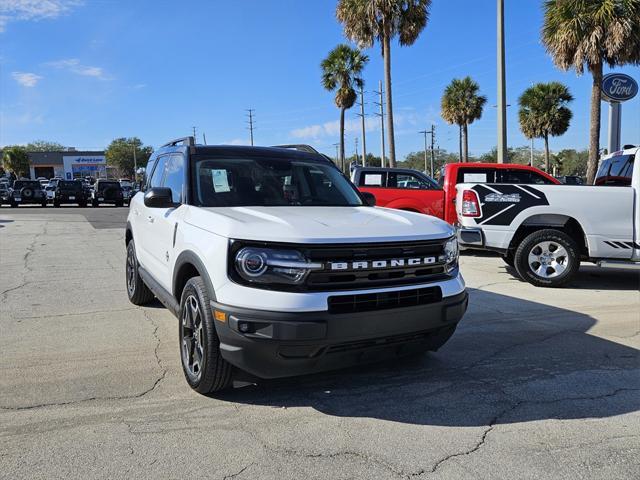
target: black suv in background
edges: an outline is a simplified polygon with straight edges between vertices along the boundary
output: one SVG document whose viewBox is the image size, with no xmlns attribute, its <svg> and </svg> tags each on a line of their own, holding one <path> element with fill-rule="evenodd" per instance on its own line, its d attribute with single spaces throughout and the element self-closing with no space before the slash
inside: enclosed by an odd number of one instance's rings
<svg viewBox="0 0 640 480">
<path fill-rule="evenodd" d="M 113 204 L 117 207 L 122 207 L 124 203 L 124 197 L 123 190 L 118 181 L 112 180 L 105 180 L 99 179 L 94 184 L 92 193 L 91 202 L 93 207 L 97 207 L 101 204 Z"/>
<path fill-rule="evenodd" d="M 61 204 L 77 204 L 81 207 L 87 207 L 88 197 L 84 189 L 81 181 L 77 180 L 61 180 L 58 181 L 54 191 L 53 202 L 54 207 L 60 207 Z"/>
<path fill-rule="evenodd" d="M 45 208 L 47 204 L 47 198 L 46 193 L 43 189 L 39 181 L 35 180 L 15 180 L 10 191 L 10 195 L 9 202 L 12 207 L 16 207 L 21 204 L 38 204 Z"/>
</svg>

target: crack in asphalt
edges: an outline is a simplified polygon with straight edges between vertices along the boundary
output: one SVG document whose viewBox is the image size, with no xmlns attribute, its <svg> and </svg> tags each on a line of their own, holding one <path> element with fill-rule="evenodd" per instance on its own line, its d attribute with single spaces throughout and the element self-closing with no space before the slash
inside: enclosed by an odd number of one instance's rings
<svg viewBox="0 0 640 480">
<path fill-rule="evenodd" d="M 33 234 L 33 238 L 29 245 L 27 245 L 26 250 L 22 258 L 23 266 L 22 282 L 17 286 L 7 289 L 0 293 L 1 298 L 4 303 L 6 301 L 10 292 L 21 289 L 32 282 L 27 281 L 27 272 L 31 274 L 31 269 L 28 264 L 29 258 L 34 252 L 36 248 L 36 243 L 40 237 L 47 234 L 47 222 L 44 222 L 43 227 L 41 232 Z"/>
<path fill-rule="evenodd" d="M 480 438 L 473 447 L 464 451 L 451 454 L 446 456 L 439 460 L 432 466 L 430 471 L 422 471 L 411 475 L 411 477 L 419 476 L 428 473 L 434 473 L 445 463 L 455 458 L 472 455 L 482 448 L 486 443 L 487 437 L 494 429 L 500 421 L 503 418 L 508 414 L 523 406 L 536 405 L 543 405 L 571 401 L 594 401 L 612 397 L 624 392 L 640 391 L 640 388 L 619 388 L 611 392 L 606 394 L 595 396 L 587 396 L 567 397 L 551 400 L 522 400 L 505 409 L 491 420 L 482 434 Z"/>
<path fill-rule="evenodd" d="M 255 465 L 253 462 L 245 466 L 240 470 L 237 472 L 232 474 L 226 475 L 223 478 L 223 480 L 229 480 L 235 478 L 240 475 L 251 466 Z"/>
<path fill-rule="evenodd" d="M 147 311 L 143 309 L 143 315 L 151 324 L 154 328 L 152 334 L 156 341 L 154 349 L 154 356 L 158 365 L 161 370 L 161 374 L 157 377 L 151 387 L 138 394 L 133 395 L 113 396 L 98 396 L 63 402 L 52 402 L 26 406 L 10 407 L 0 406 L 0 411 L 22 411 L 42 408 L 64 406 L 75 405 L 89 402 L 98 401 L 120 400 L 135 399 L 141 398 L 155 390 L 166 377 L 168 370 L 164 365 L 162 360 L 158 354 L 161 342 L 160 338 L 158 334 L 159 325 L 148 315 Z"/>
</svg>

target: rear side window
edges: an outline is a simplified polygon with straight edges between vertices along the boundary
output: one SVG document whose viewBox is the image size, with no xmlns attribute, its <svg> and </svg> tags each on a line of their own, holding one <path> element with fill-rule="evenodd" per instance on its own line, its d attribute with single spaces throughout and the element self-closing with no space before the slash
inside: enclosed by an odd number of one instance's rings
<svg viewBox="0 0 640 480">
<path fill-rule="evenodd" d="M 408 173 L 403 173 L 389 172 L 387 182 L 387 188 L 408 189 L 435 189 L 437 186 L 416 175 Z"/>
<path fill-rule="evenodd" d="M 626 186 L 630 186 L 633 172 L 634 155 L 620 155 L 608 159 L 601 162 L 600 167 L 596 175 L 595 185 Z"/>
<path fill-rule="evenodd" d="M 518 184 L 552 184 L 553 182 L 536 172 L 527 170 L 515 169 L 512 170 L 508 169 L 497 171 L 497 183 Z"/>
<path fill-rule="evenodd" d="M 370 187 L 385 187 L 387 183 L 387 172 L 362 172 L 360 176 L 359 186 Z"/>
<path fill-rule="evenodd" d="M 457 175 L 457 183 L 496 183 L 496 169 L 486 168 L 459 168 Z"/>
</svg>

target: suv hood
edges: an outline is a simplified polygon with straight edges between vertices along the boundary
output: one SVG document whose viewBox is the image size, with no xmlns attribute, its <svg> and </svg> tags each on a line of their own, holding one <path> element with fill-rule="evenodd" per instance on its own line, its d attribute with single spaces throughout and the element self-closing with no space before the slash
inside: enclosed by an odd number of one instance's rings
<svg viewBox="0 0 640 480">
<path fill-rule="evenodd" d="M 215 234 L 234 239 L 296 243 L 389 242 L 438 239 L 448 237 L 455 233 L 453 227 L 440 219 L 426 215 L 392 209 L 365 207 L 235 207 L 209 208 L 189 207 L 184 218 L 185 222 Z"/>
</svg>

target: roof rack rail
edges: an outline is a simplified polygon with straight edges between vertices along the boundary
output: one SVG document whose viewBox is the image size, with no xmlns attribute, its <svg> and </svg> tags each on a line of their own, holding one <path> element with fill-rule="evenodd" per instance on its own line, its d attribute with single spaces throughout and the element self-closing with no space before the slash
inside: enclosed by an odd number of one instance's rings
<svg viewBox="0 0 640 480">
<path fill-rule="evenodd" d="M 180 143 L 181 143 L 187 146 L 191 147 L 195 145 L 195 138 L 192 136 L 186 136 L 188 137 L 184 137 L 173 140 L 163 145 L 162 146 L 162 147 L 166 147 L 175 146 Z"/>
<path fill-rule="evenodd" d="M 317 154 L 319 153 L 316 149 L 309 145 L 303 144 L 289 144 L 285 145 L 275 145 L 272 147 L 277 148 L 292 149 L 309 153 L 313 153 Z"/>
</svg>

